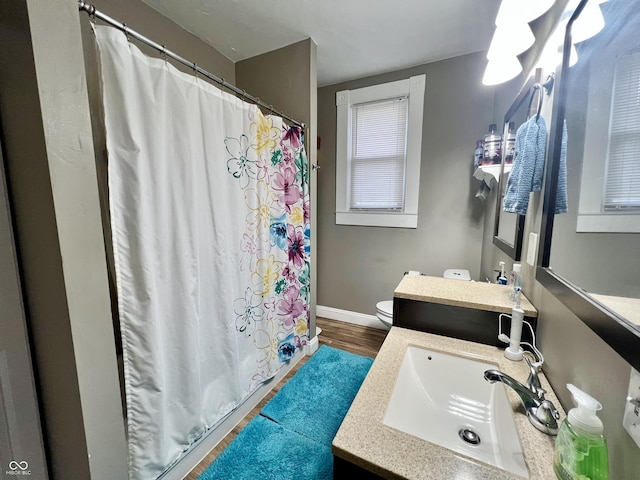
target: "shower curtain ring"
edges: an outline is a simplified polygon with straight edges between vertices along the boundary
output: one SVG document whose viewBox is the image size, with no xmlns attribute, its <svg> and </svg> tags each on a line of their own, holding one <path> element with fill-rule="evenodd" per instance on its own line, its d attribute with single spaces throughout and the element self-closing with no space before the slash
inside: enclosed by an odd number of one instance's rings
<svg viewBox="0 0 640 480">
<path fill-rule="evenodd" d="M 198 80 L 198 67 L 196 63 L 194 62 L 192 65 L 192 67 L 194 71 L 194 75 Z"/>
<path fill-rule="evenodd" d="M 130 42 L 129 32 L 126 23 L 123 23 L 122 26 L 123 31 L 128 42 Z"/>
<path fill-rule="evenodd" d="M 96 35 L 96 18 L 95 14 L 96 10 L 94 6 L 90 5 L 87 10 L 89 18 L 89 23 L 91 30 L 94 35 Z"/>
<path fill-rule="evenodd" d="M 165 62 L 167 62 L 168 58 L 167 60 L 166 48 L 166 45 L 162 45 L 161 55 Z"/>
</svg>

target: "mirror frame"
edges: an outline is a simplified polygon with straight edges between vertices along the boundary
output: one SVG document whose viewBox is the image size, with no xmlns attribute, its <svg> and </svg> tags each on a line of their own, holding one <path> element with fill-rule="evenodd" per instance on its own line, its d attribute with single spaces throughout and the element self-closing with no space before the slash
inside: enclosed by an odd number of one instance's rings
<svg viewBox="0 0 640 480">
<path fill-rule="evenodd" d="M 524 231 L 526 215 L 522 215 L 518 214 L 516 222 L 515 241 L 514 245 L 510 245 L 498 236 L 499 232 L 499 225 L 502 206 L 503 191 L 505 187 L 506 180 L 504 176 L 504 171 L 506 151 L 505 144 L 505 136 L 503 135 L 502 158 L 498 186 L 494 223 L 493 244 L 515 261 L 521 261 Z M 515 99 L 504 116 L 503 128 L 503 134 L 509 122 L 514 115 L 529 98 L 535 84 L 540 82 L 541 70 L 538 69 L 534 75 L 530 76 L 517 95 Z"/>
<path fill-rule="evenodd" d="M 540 243 L 542 247 L 539 252 L 535 278 L 554 296 L 634 368 L 640 371 L 640 331 L 617 313 L 605 307 L 587 294 L 582 289 L 556 273 L 549 267 L 550 263 L 551 245 L 560 160 L 560 155 L 568 89 L 565 77 L 568 73 L 572 26 L 589 0 L 581 0 L 568 22 L 564 39 L 562 64 L 556 73 L 557 94 L 554 100 L 551 133 L 548 149 L 552 154 L 545 175 L 545 181 Z"/>
</svg>

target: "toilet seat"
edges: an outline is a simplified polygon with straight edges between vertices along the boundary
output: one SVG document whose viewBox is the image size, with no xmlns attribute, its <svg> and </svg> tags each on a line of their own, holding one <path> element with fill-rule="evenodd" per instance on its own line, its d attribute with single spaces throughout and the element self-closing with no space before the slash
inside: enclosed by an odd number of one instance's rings
<svg viewBox="0 0 640 480">
<path fill-rule="evenodd" d="M 376 304 L 376 307 L 377 313 L 387 316 L 391 317 L 393 313 L 393 300 L 388 300 L 386 301 L 381 301 Z"/>
<path fill-rule="evenodd" d="M 393 321 L 393 300 L 389 300 L 385 301 L 381 301 L 376 304 L 376 315 L 379 320 L 385 325 L 390 328 L 391 328 Z"/>
</svg>

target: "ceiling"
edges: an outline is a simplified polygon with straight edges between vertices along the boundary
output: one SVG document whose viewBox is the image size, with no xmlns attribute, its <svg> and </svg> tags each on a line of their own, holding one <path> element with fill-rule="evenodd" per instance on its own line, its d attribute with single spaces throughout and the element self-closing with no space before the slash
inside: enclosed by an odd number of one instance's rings
<svg viewBox="0 0 640 480">
<path fill-rule="evenodd" d="M 142 0 L 147 4 L 206 42 L 234 62 L 268 52 L 310 37 L 317 43 L 317 65 L 318 85 L 323 86 L 488 49 L 500 0 Z"/>
</svg>

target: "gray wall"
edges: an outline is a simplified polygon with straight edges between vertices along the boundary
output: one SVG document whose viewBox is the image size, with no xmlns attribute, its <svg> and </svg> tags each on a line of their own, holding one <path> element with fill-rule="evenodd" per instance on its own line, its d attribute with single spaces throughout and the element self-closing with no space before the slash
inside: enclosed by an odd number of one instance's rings
<svg viewBox="0 0 640 480">
<path fill-rule="evenodd" d="M 0 303 L 1 307 L 0 320 L 0 404 L 0 478 L 5 478 L 6 467 L 13 461 L 26 461 L 34 478 L 47 478 L 47 472 L 43 441 L 28 334 L 23 302 L 11 216 L 0 140 Z"/>
<path fill-rule="evenodd" d="M 319 223 L 318 232 L 318 304 L 361 313 L 375 314 L 375 302 L 392 298 L 393 292 L 405 271 L 417 270 L 430 275 L 441 276 L 446 268 L 466 268 L 474 279 L 479 279 L 484 226 L 484 203 L 474 196 L 480 183 L 472 177 L 472 162 L 475 143 L 500 116 L 494 115 L 495 88 L 483 86 L 481 80 L 486 62 L 485 55 L 479 53 L 436 62 L 396 72 L 320 88 L 318 92 L 318 134 L 321 139 L 318 161 L 321 168 L 318 178 Z M 335 225 L 335 154 L 336 118 L 335 93 L 341 90 L 352 89 L 401 79 L 424 73 L 426 77 L 418 229 L 406 229 Z"/>
<path fill-rule="evenodd" d="M 0 3 L 0 116 L 5 144 L 7 175 L 13 210 L 26 307 L 36 366 L 36 378 L 41 402 L 50 476 L 54 478 L 86 478 L 123 479 L 127 477 L 125 438 L 109 299 L 103 242 L 77 4 L 75 0 L 24 0 Z"/>
</svg>

